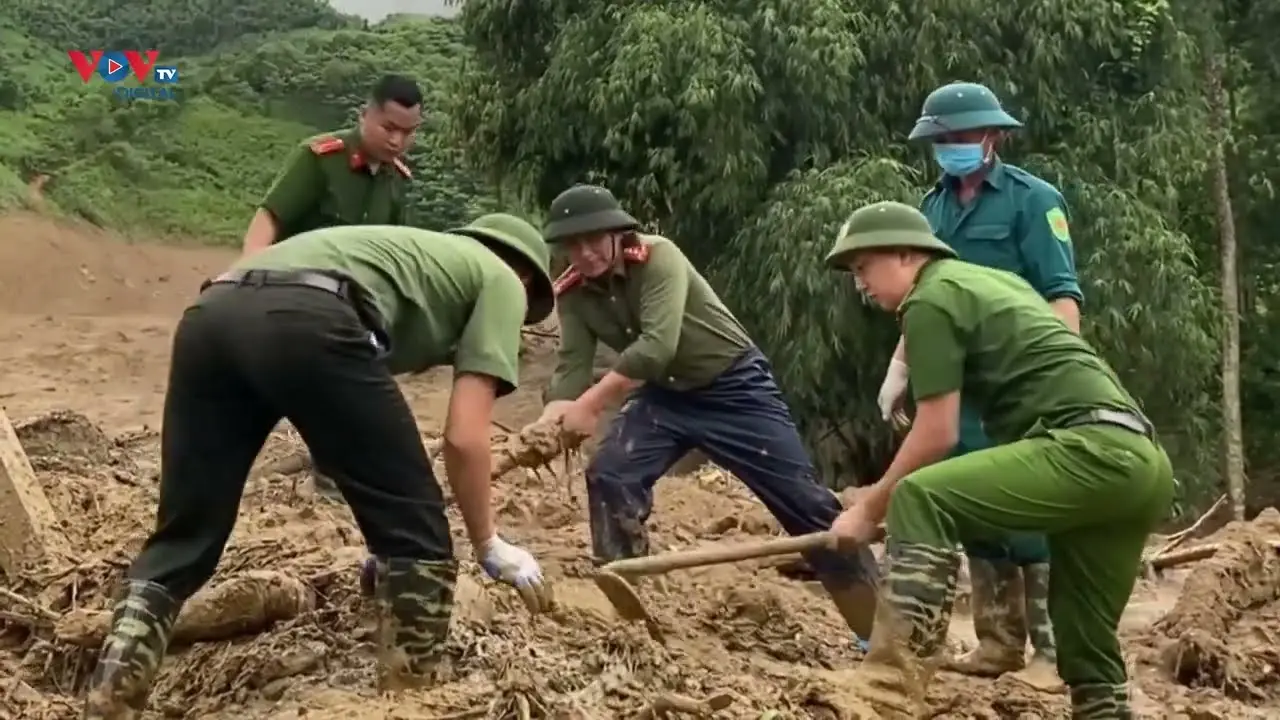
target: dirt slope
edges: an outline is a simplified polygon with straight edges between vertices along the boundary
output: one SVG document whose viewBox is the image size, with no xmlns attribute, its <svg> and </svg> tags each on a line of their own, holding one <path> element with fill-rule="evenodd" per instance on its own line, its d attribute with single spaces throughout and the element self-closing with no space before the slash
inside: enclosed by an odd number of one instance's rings
<svg viewBox="0 0 1280 720">
<path fill-rule="evenodd" d="M 578 471 L 559 477 L 508 476 L 498 487 L 501 524 L 513 540 L 530 544 L 556 582 L 561 608 L 552 618 L 531 620 L 509 593 L 483 580 L 474 564 L 466 562 L 453 638 L 454 677 L 440 688 L 394 700 L 374 695 L 369 610 L 357 597 L 355 568 L 364 551 L 348 512 L 313 495 L 306 477 L 275 475 L 254 479 L 246 490 L 241 520 L 213 585 L 227 604 L 246 611 L 212 618 L 209 606 L 196 607 L 185 632 L 202 641 L 175 646 L 155 691 L 148 718 L 577 718 L 585 720 L 633 717 L 660 694 L 677 693 L 698 699 L 727 692 L 733 703 L 711 718 L 865 718 L 841 696 L 842 676 L 859 661 L 837 617 L 813 585 L 749 565 L 682 573 L 643 590 L 665 633 L 663 645 L 641 627 L 621 624 L 590 582 L 583 483 Z M 76 565 L 41 577 L 0 579 L 0 589 L 15 592 L 30 603 L 0 593 L 0 718 L 75 719 L 112 588 L 154 520 L 157 434 L 171 327 L 202 278 L 231 259 L 226 253 L 120 244 L 101 235 L 32 216 L 0 217 L 0 396 L 81 559 Z M 1149 717 L 1265 718 L 1279 701 L 1280 561 L 1258 538 L 1280 535 L 1280 517 L 1269 512 L 1250 525 L 1223 530 L 1227 548 L 1216 558 L 1158 580 L 1142 580 L 1122 628 L 1138 688 L 1135 701 Z M 772 522 L 733 479 L 712 468 L 662 483 L 652 526 L 656 546 L 667 550 L 775 533 Z M 1068 716 L 1065 698 L 1040 695 L 1006 680 L 987 682 L 941 673 L 930 692 L 937 718 L 1055 718 Z M 502 407 L 505 423 L 516 427 L 537 412 L 536 393 L 548 370 L 550 350 L 542 347 L 528 356 L 527 387 Z M 440 373 L 405 382 L 425 434 L 437 430 L 448 374 Z M 296 450 L 296 441 L 281 432 L 264 453 L 268 460 Z M 973 640 L 967 617 L 959 615 L 952 632 L 953 649 Z M 459 535 L 459 553 L 471 552 Z M 234 640 L 210 640 L 237 631 Z"/>
</svg>

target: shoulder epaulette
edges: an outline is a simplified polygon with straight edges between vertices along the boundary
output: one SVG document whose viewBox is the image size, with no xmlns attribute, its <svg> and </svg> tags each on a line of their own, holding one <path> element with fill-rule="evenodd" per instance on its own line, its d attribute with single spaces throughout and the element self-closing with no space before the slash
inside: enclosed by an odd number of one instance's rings
<svg viewBox="0 0 1280 720">
<path fill-rule="evenodd" d="M 624 261 L 635 264 L 644 264 L 648 261 L 651 250 L 651 246 L 646 244 L 638 244 L 623 248 Z"/>
<path fill-rule="evenodd" d="M 399 158 L 396 158 L 391 161 L 393 166 L 405 179 L 412 179 L 412 171 L 404 161 Z"/>
<path fill-rule="evenodd" d="M 345 148 L 345 143 L 342 138 L 334 136 L 324 136 L 311 141 L 309 145 L 310 150 L 317 156 L 322 156 L 329 155 L 342 150 Z"/>
<path fill-rule="evenodd" d="M 581 284 L 585 278 L 581 273 L 574 268 L 570 267 L 563 272 L 553 283 L 553 293 L 557 297 Z"/>
</svg>

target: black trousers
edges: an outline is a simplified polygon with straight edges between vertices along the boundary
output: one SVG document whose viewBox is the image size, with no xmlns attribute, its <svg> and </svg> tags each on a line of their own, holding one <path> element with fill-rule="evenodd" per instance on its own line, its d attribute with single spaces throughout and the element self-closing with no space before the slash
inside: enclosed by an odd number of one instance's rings
<svg viewBox="0 0 1280 720">
<path fill-rule="evenodd" d="M 371 333 L 346 299 L 324 290 L 294 285 L 212 285 L 177 324 L 163 415 L 160 493 L 157 526 L 129 571 L 129 578 L 157 582 L 182 602 L 211 578 L 236 521 L 241 496 L 254 459 L 281 418 L 289 419 L 303 438 L 317 466 L 332 477 L 350 507 L 372 553 L 380 556 L 439 561 L 454 558 L 443 497 L 406 400 L 378 355 Z"/>
</svg>

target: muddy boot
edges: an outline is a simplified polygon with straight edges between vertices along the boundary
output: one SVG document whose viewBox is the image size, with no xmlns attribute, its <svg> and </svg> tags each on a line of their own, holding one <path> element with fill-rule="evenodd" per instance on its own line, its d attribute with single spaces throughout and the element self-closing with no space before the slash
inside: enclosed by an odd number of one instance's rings
<svg viewBox="0 0 1280 720">
<path fill-rule="evenodd" d="M 1025 669 L 1012 673 L 1012 677 L 1040 691 L 1056 693 L 1062 691 L 1065 687 L 1058 674 L 1056 662 L 1056 644 L 1048 611 L 1049 563 L 1040 563 L 1024 566 L 1023 570 L 1027 627 L 1033 651 L 1032 657 Z"/>
<path fill-rule="evenodd" d="M 975 630 L 979 643 L 977 648 L 944 664 L 946 669 L 965 674 L 986 677 L 996 677 L 1004 673 L 1022 670 L 1025 665 L 1026 627 L 1026 612 L 1020 567 L 1009 561 L 991 561 L 970 557 L 970 571 L 972 590 L 971 604 Z"/>
<path fill-rule="evenodd" d="M 114 607 L 111 630 L 103 644 L 97 665 L 90 680 L 82 720 L 133 720 L 140 717 L 167 649 L 174 623 L 181 605 L 160 584 L 134 580 L 127 583 L 121 598 Z"/>
<path fill-rule="evenodd" d="M 1134 717 L 1130 706 L 1127 685 L 1090 684 L 1072 687 L 1070 691 L 1072 707 L 1072 720 L 1130 720 Z"/>
<path fill-rule="evenodd" d="M 362 564 L 359 579 L 359 584 L 361 596 L 366 599 L 376 599 L 375 589 L 377 580 L 378 568 L 377 558 L 373 556 L 368 556 Z"/>
<path fill-rule="evenodd" d="M 644 523 L 636 518 L 634 513 L 625 508 L 611 507 L 600 484 L 588 478 L 588 515 L 594 560 L 599 566 L 617 560 L 648 556 L 650 550 L 649 537 Z"/>
<path fill-rule="evenodd" d="M 390 692 L 431 686 L 445 669 L 442 664 L 446 656 L 446 647 L 457 577 L 457 565 L 455 561 L 432 562 L 400 558 L 378 558 L 374 591 L 377 605 L 378 669 L 378 690 Z"/>
<path fill-rule="evenodd" d="M 913 720 L 927 716 L 926 694 L 928 684 L 936 668 L 935 656 L 944 643 L 955 595 L 960 559 L 952 549 L 896 542 L 890 572 L 881 585 L 869 650 L 861 664 L 853 672 L 849 686 L 859 699 L 871 705 L 883 720 Z"/>
</svg>

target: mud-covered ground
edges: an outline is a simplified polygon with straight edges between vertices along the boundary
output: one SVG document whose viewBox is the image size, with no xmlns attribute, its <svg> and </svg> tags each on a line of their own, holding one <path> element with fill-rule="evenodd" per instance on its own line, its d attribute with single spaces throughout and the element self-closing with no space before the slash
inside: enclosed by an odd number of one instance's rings
<svg viewBox="0 0 1280 720">
<path fill-rule="evenodd" d="M 363 544 L 346 510 L 315 495 L 308 473 L 255 473 L 245 492 L 239 524 L 212 585 L 189 604 L 150 703 L 149 718 L 569 718 L 586 720 L 637 717 L 663 697 L 718 701 L 724 708 L 706 717 L 862 719 L 843 693 L 843 676 L 860 661 L 843 624 L 815 584 L 760 562 L 680 573 L 643 585 L 641 593 L 661 626 L 664 643 L 653 639 L 643 626 L 621 622 L 590 579 L 582 476 L 574 469 L 551 476 L 514 471 L 496 487 L 503 532 L 538 553 L 555 585 L 560 607 L 551 617 L 531 618 L 513 594 L 483 579 L 461 534 L 455 536 L 465 575 L 454 620 L 452 680 L 436 688 L 392 699 L 374 694 L 371 618 L 356 585 Z M 152 428 L 161 402 L 169 328 L 200 277 L 226 258 L 131 246 L 138 259 L 127 266 L 62 228 L 0 218 L 0 237 L 55 237 L 58 256 L 25 261 L 65 281 L 54 311 L 32 297 L 59 284 L 0 275 L 1 396 L 76 557 L 38 577 L 0 578 L 0 718 L 75 718 L 114 587 L 154 520 L 158 437 Z M 1122 627 L 1140 711 L 1153 718 L 1266 718 L 1280 702 L 1280 557 L 1268 544 L 1280 537 L 1280 515 L 1271 510 L 1257 520 L 1187 544 L 1222 543 L 1215 556 L 1140 582 Z M 768 517 L 732 478 L 708 468 L 661 482 L 651 528 L 657 550 L 683 549 L 712 542 L 739 542 L 777 532 Z M 930 688 L 935 718 L 1067 718 L 1066 697 L 1039 694 L 1010 680 L 976 680 L 942 672 Z M 405 381 L 425 433 L 431 434 L 445 390 L 439 375 Z M 503 404 L 503 423 L 515 428 L 537 409 L 527 393 Z M 267 447 L 259 468 L 298 452 L 297 441 L 282 430 Z M 961 611 L 952 627 L 951 647 L 957 652 L 973 642 L 969 618 Z M 535 347 L 525 376 L 545 377 L 548 354 Z M 23 247 L 24 260 L 45 246 Z"/>
</svg>

